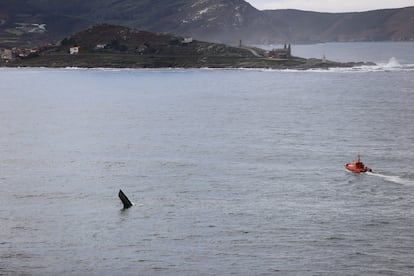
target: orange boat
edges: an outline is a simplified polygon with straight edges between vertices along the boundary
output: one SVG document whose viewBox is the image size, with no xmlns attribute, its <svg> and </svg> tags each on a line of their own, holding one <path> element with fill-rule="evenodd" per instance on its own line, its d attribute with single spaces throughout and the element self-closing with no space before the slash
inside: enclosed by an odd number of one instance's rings
<svg viewBox="0 0 414 276">
<path fill-rule="evenodd" d="M 358 154 L 358 159 L 354 161 L 351 163 L 347 163 L 345 164 L 345 168 L 351 172 L 356 173 L 361 173 L 370 172 L 373 170 L 370 168 L 366 167 L 362 161 L 361 162 L 360 157 Z"/>
</svg>

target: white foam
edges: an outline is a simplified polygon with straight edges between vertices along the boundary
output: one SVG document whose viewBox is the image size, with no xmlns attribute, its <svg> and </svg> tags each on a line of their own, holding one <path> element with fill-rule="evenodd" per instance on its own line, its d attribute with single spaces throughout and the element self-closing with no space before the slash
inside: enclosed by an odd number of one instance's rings
<svg viewBox="0 0 414 276">
<path fill-rule="evenodd" d="M 306 72 L 311 73 L 359 73 L 382 72 L 395 72 L 414 71 L 414 64 L 400 64 L 395 58 L 391 58 L 388 63 L 380 63 L 373 65 L 365 65 L 350 67 L 343 67 L 321 68 L 299 69 L 277 69 L 255 68 L 240 68 L 240 70 L 246 70 L 266 72 L 277 72 L 298 73 L 302 73 Z"/>
<path fill-rule="evenodd" d="M 367 174 L 378 177 L 383 178 L 384 180 L 398 184 L 410 186 L 414 186 L 414 181 L 409 179 L 403 178 L 399 176 L 386 175 L 378 173 L 367 172 Z"/>
<path fill-rule="evenodd" d="M 395 57 L 391 57 L 388 62 L 384 67 L 387 68 L 399 68 L 403 67 Z"/>
</svg>

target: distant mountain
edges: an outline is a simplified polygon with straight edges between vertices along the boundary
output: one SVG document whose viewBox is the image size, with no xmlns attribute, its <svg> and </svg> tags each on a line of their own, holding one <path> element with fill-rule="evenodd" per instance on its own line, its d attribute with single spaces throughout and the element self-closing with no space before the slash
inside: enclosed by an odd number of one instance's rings
<svg viewBox="0 0 414 276">
<path fill-rule="evenodd" d="M 322 13 L 293 10 L 275 10 L 259 11 L 243 0 L 81 0 L 0 0 L 0 45 L 30 45 L 59 40 L 66 36 L 98 23 L 106 23 L 117 24 L 150 31 L 164 32 L 193 37 L 200 40 L 237 44 L 241 40 L 247 44 L 292 43 L 307 43 L 341 41 L 369 41 L 414 40 L 414 7 L 354 13 Z M 46 24 L 42 30 L 37 24 Z"/>
</svg>

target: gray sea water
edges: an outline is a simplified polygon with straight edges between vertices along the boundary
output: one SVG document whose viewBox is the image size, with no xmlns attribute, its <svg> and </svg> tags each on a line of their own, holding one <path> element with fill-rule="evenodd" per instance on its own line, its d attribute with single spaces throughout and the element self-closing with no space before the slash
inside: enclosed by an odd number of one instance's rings
<svg viewBox="0 0 414 276">
<path fill-rule="evenodd" d="M 253 70 L 181 70 L 41 69 L 0 69 L 0 275 L 412 275 L 414 268 L 414 65 L 414 43 L 357 43 L 298 46 L 293 49 L 319 57 L 323 47 L 333 49 L 337 60 L 345 59 L 351 51 L 357 59 L 379 62 L 377 66 L 348 69 L 301 71 Z M 353 160 L 357 154 L 375 171 L 371 174 L 356 175 L 344 171 L 343 164 Z M 135 204 L 131 209 L 123 210 L 117 195 L 121 188 Z"/>
</svg>

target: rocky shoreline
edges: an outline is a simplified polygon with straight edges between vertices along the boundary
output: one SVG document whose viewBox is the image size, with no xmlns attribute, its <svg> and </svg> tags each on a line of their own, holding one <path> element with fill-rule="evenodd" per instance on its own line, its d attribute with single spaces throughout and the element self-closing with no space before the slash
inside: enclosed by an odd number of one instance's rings
<svg viewBox="0 0 414 276">
<path fill-rule="evenodd" d="M 126 55 L 79 55 L 75 57 L 70 56 L 48 55 L 33 58 L 19 59 L 9 62 L 0 62 L 0 67 L 35 67 L 58 68 L 76 67 L 81 68 L 215 68 L 219 69 L 228 68 L 275 69 L 292 69 L 303 70 L 318 69 L 341 68 L 349 68 L 359 66 L 370 66 L 376 64 L 371 62 L 341 62 L 329 61 L 318 59 L 312 59 L 296 58 L 288 60 L 275 60 L 267 58 L 246 58 L 204 57 L 200 58 L 184 57 L 149 57 L 145 58 L 141 57 L 136 58 Z"/>
</svg>

